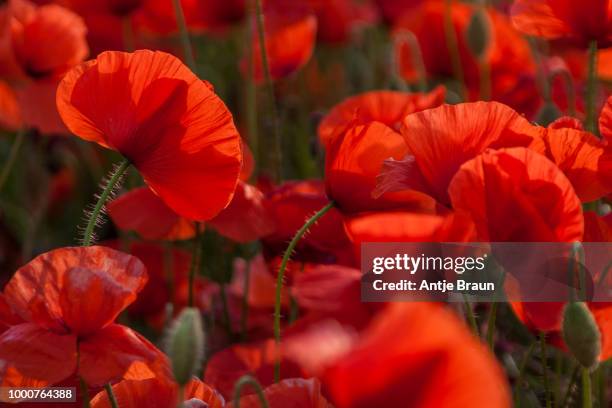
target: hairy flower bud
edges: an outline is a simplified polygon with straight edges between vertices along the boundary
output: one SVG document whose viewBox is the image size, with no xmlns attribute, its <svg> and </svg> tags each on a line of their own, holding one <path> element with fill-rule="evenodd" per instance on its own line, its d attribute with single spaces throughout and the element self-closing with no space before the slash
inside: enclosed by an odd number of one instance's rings
<svg viewBox="0 0 612 408">
<path fill-rule="evenodd" d="M 491 24 L 488 16 L 484 8 L 481 7 L 474 12 L 471 17 L 465 33 L 467 45 L 470 51 L 474 57 L 480 60 L 486 57 L 491 41 Z"/>
<path fill-rule="evenodd" d="M 194 308 L 185 308 L 173 323 L 167 335 L 166 344 L 166 352 L 171 360 L 173 374 L 176 382 L 182 386 L 188 383 L 197 370 L 201 365 L 204 352 L 204 335 L 200 313 L 198 309 Z"/>
<path fill-rule="evenodd" d="M 563 338 L 568 348 L 572 354 L 580 364 L 587 368 L 591 368 L 596 366 L 601 352 L 601 335 L 595 320 L 592 314 L 584 302 L 571 302 L 564 308 L 562 330 Z"/>
</svg>

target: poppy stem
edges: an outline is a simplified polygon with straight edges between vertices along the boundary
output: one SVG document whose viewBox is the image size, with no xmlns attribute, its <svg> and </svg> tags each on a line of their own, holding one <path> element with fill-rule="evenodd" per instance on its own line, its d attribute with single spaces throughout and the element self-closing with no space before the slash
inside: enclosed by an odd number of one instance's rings
<svg viewBox="0 0 612 408">
<path fill-rule="evenodd" d="M 116 397 L 113 392 L 112 387 L 110 383 L 106 383 L 104 387 L 108 396 L 110 404 L 112 408 L 119 408 L 119 406 Z"/>
<path fill-rule="evenodd" d="M 467 92 L 465 87 L 463 70 L 456 33 L 453 21 L 452 10 L 452 0 L 445 0 L 444 14 L 443 18 L 444 26 L 444 33 L 451 63 L 453 74 L 459 86 L 459 94 L 463 101 L 467 101 Z"/>
<path fill-rule="evenodd" d="M 194 57 L 189 34 L 183 9 L 180 0 L 173 0 L 174 11 L 178 28 L 185 61 L 188 67 L 196 74 L 196 65 Z"/>
<path fill-rule="evenodd" d="M 282 152 L 281 145 L 280 122 L 273 81 L 271 75 L 269 62 L 267 53 L 264 16 L 261 0 L 254 0 L 257 25 L 262 65 L 265 78 L 266 87 L 267 87 L 270 100 L 270 106 L 273 124 L 273 134 L 274 138 L 271 151 L 271 168 L 276 180 L 280 180 L 282 175 Z"/>
<path fill-rule="evenodd" d="M 581 370 L 582 370 L 582 408 L 592 408 L 593 404 L 592 403 L 592 390 L 591 377 L 590 370 L 584 366 Z"/>
<path fill-rule="evenodd" d="M 22 145 L 24 141 L 26 132 L 24 128 L 18 131 L 10 150 L 9 155 L 0 175 L 0 191 L 1 191 L 9 177 L 11 171 L 15 163 Z"/>
<path fill-rule="evenodd" d="M 261 408 L 269 408 L 269 404 L 265 396 L 263 389 L 261 385 L 255 378 L 250 375 L 243 375 L 236 383 L 234 389 L 234 398 L 233 400 L 235 408 L 240 408 L 240 399 L 244 386 L 249 385 L 254 388 L 259 400 Z"/>
<path fill-rule="evenodd" d="M 492 302 L 490 312 L 487 325 L 487 342 L 492 352 L 494 352 L 494 338 L 496 322 L 496 319 L 498 304 L 497 302 Z"/>
<path fill-rule="evenodd" d="M 596 123 L 596 113 L 597 83 L 598 80 L 597 75 L 597 41 L 593 41 L 589 44 L 588 55 L 588 68 L 587 85 L 585 98 L 586 102 L 586 119 L 585 123 L 587 131 L 598 135 Z"/>
<path fill-rule="evenodd" d="M 550 390 L 548 374 L 547 353 L 547 348 L 545 336 L 545 332 L 540 332 L 540 345 L 541 361 L 543 369 L 543 380 L 545 399 L 545 404 L 546 408 L 551 408 Z"/>
<path fill-rule="evenodd" d="M 103 187 L 101 194 L 99 195 L 96 203 L 88 218 L 88 222 L 83 235 L 82 246 L 87 246 L 91 245 L 94 238 L 94 232 L 95 228 L 100 222 L 99 217 L 106 203 L 113 194 L 113 193 L 120 184 L 124 174 L 130 166 L 130 162 L 126 159 L 125 159 L 113 169 Z"/>
<path fill-rule="evenodd" d="M 275 297 L 274 326 L 274 334 L 277 347 L 277 352 L 281 342 L 280 324 L 281 314 L 281 304 L 282 290 L 284 279 L 284 275 L 289 259 L 298 243 L 307 231 L 331 209 L 334 207 L 335 202 L 331 201 L 329 203 L 307 220 L 303 226 L 298 230 L 286 249 L 284 253 L 278 273 Z M 274 370 L 274 376 L 275 382 L 280 382 L 280 356 L 276 355 Z"/>
<path fill-rule="evenodd" d="M 90 408 L 91 405 L 88 391 L 88 387 L 84 379 L 80 376 L 79 377 L 79 383 L 83 401 L 83 408 Z"/>
<path fill-rule="evenodd" d="M 473 333 L 478 339 L 479 335 L 478 325 L 472 307 L 464 293 L 463 297 L 465 310 L 465 311 L 471 329 Z"/>
<path fill-rule="evenodd" d="M 194 303 L 194 284 L 195 278 L 199 263 L 199 260 L 201 256 L 202 238 L 202 233 L 200 223 L 196 222 L 195 225 L 195 236 L 189 273 L 188 288 L 188 307 L 193 307 Z"/>
</svg>

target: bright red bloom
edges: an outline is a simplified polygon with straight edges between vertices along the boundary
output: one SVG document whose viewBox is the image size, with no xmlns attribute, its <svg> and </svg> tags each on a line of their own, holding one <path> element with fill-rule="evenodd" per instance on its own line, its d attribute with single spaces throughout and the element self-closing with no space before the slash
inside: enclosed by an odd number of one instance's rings
<svg viewBox="0 0 612 408">
<path fill-rule="evenodd" d="M 522 113 L 534 114 L 540 102 L 540 97 L 533 98 L 537 93 L 534 80 L 535 66 L 528 43 L 511 25 L 507 17 L 494 9 L 488 7 L 486 11 L 491 23 L 491 41 L 486 58 L 490 67 L 492 92 L 492 99 L 508 104 Z M 401 35 L 402 30 L 408 30 L 414 33 L 418 40 L 427 74 L 433 78 L 452 78 L 454 73 L 444 28 L 444 12 L 446 2 L 435 0 L 426 1 L 419 7 L 411 10 L 398 19 L 394 27 L 394 34 Z M 451 16 L 456 36 L 463 74 L 469 101 L 478 100 L 480 95 L 480 68 L 477 60 L 469 49 L 465 33 L 472 15 L 476 9 L 474 5 L 453 1 L 451 5 Z M 410 49 L 405 44 L 398 48 L 398 59 L 402 76 L 409 81 L 415 81 L 417 72 Z M 526 88 L 530 92 L 520 92 Z"/>
<path fill-rule="evenodd" d="M 173 240 L 191 239 L 195 234 L 195 224 L 177 214 L 171 209 L 154 193 L 147 187 L 140 187 L 121 195 L 107 205 L 109 216 L 120 229 L 129 231 L 134 230 L 145 239 L 154 240 L 162 239 Z"/>
<path fill-rule="evenodd" d="M 526 34 L 553 40 L 566 40 L 584 48 L 592 41 L 597 41 L 598 47 L 605 48 L 612 45 L 612 3 L 607 0 L 590 0 L 580 3 L 570 0 L 515 0 L 511 10 L 513 24 L 519 29 Z"/>
<path fill-rule="evenodd" d="M 22 117 L 20 108 L 18 104 L 16 95 L 10 86 L 3 81 L 0 81 L 0 128 L 11 130 L 18 130 L 22 125 Z"/>
<path fill-rule="evenodd" d="M 121 408 L 140 408 L 145 407 L 168 408 L 175 408 L 177 405 L 177 401 L 179 393 L 178 385 L 176 383 L 156 378 L 144 380 L 124 380 L 112 386 L 112 388 L 118 404 Z M 223 408 L 226 406 L 223 397 L 206 384 L 194 378 L 185 386 L 184 395 L 186 407 L 197 407 L 200 405 L 188 405 L 191 400 L 205 403 L 207 408 Z M 110 408 L 111 405 L 106 391 L 100 391 L 91 401 L 91 408 Z"/>
<path fill-rule="evenodd" d="M 612 143 L 612 97 L 607 99 L 607 100 L 601 112 L 599 119 L 599 126 L 602 137 L 608 141 L 608 143 Z"/>
<path fill-rule="evenodd" d="M 317 27 L 317 19 L 308 7 L 298 2 L 288 2 L 282 1 L 269 1 L 264 4 L 265 41 L 270 73 L 273 79 L 278 79 L 288 76 L 302 67 L 308 62 L 312 55 L 315 47 Z M 261 48 L 256 26 L 254 23 L 252 38 L 251 56 L 254 66 L 254 77 L 256 81 L 261 81 L 265 78 L 261 56 Z M 248 55 L 242 62 L 241 68 L 248 76 Z"/>
<path fill-rule="evenodd" d="M 264 389 L 264 395 L 269 404 L 270 408 L 294 407 L 297 408 L 331 408 L 333 407 L 325 398 L 322 394 L 321 384 L 316 378 L 309 379 L 294 378 L 283 380 Z M 259 396 L 253 394 L 241 398 L 239 405 L 244 408 L 260 408 Z M 236 406 L 230 402 L 227 407 L 230 408 Z"/>
<path fill-rule="evenodd" d="M 166 376 L 168 368 L 164 355 L 145 339 L 127 327 L 114 323 L 115 317 L 132 302 L 147 280 L 145 267 L 137 258 L 108 248 L 94 246 L 90 247 L 62 248 L 41 255 L 17 271 L 4 290 L 6 303 L 24 322 L 10 326 L 0 337 L 0 362 L 24 378 L 47 384 L 55 384 L 77 373 L 91 386 L 100 386 L 108 382 L 124 379 L 150 378 L 157 375 Z"/>
<path fill-rule="evenodd" d="M 318 40 L 325 43 L 338 44 L 349 42 L 356 31 L 365 26 L 369 26 L 375 24 L 379 18 L 377 11 L 375 7 L 370 0 L 306 0 L 307 4 L 314 10 L 318 23 Z"/>
<path fill-rule="evenodd" d="M 142 50 L 134 53 L 107 52 L 69 72 L 59 85 L 57 96 L 58 110 L 68 128 L 81 138 L 120 152 L 139 170 L 149 187 L 176 213 L 188 219 L 205 220 L 212 218 L 230 202 L 239 176 L 242 158 L 240 137 L 234 125 L 231 113 L 206 83 L 200 80 L 174 56 L 165 53 Z"/>
<path fill-rule="evenodd" d="M 582 240 L 584 229 L 581 204 L 569 181 L 555 164 L 531 150 L 524 148 L 511 148 L 496 150 L 487 150 L 479 156 L 463 164 L 452 180 L 448 188 L 449 195 L 454 209 L 468 213 L 474 221 L 481 240 L 493 242 L 572 242 Z"/>
<path fill-rule="evenodd" d="M 409 189 L 420 191 L 433 197 L 443 204 L 449 204 L 448 187 L 451 180 L 462 164 L 480 154 L 488 147 L 495 148 L 520 146 L 541 148 L 542 129 L 534 126 L 516 112 L 503 104 L 492 102 L 479 102 L 454 105 L 444 105 L 437 108 L 411 114 L 406 117 L 401 131 L 410 153 L 400 162 L 390 163 L 384 168 L 379 181 L 379 193 Z"/>
<path fill-rule="evenodd" d="M 320 140 L 326 147 L 326 191 L 344 213 L 352 213 L 369 210 L 409 207 L 422 210 L 433 211 L 436 202 L 423 194 L 412 192 L 391 193 L 381 197 L 373 198 L 372 193 L 376 186 L 376 180 L 386 159 L 402 160 L 410 151 L 398 131 L 404 117 L 408 114 L 437 106 L 444 101 L 445 89 L 441 87 L 427 94 L 412 94 L 388 91 L 374 91 L 349 98 L 333 108 L 320 124 L 318 131 Z"/>
<path fill-rule="evenodd" d="M 0 10 L 0 22 L 4 21 L 0 30 L 0 74 L 22 78 L 28 77 L 35 79 L 56 77 L 85 59 L 89 52 L 85 38 L 86 30 L 85 24 L 78 15 L 63 7 L 52 4 L 38 7 L 25 0 L 12 0 Z"/>
<path fill-rule="evenodd" d="M 446 406 L 469 407 L 483 406 L 510 407 L 510 394 L 503 372 L 484 345 L 474 338 L 460 321 L 451 313 L 439 305 L 423 303 L 396 303 L 383 308 L 359 336 L 348 328 L 337 325 L 324 324 L 313 326 L 310 333 L 299 334 L 285 339 L 285 352 L 288 357 L 300 362 L 305 369 L 321 378 L 333 404 L 339 408 L 412 406 L 417 407 L 439 407 Z"/>
</svg>

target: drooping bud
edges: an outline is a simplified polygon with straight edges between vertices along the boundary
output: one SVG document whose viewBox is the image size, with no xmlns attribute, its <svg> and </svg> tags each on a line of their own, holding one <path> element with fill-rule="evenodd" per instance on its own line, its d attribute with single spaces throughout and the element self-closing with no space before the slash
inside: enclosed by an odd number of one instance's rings
<svg viewBox="0 0 612 408">
<path fill-rule="evenodd" d="M 547 126 L 552 123 L 560 117 L 562 116 L 562 113 L 556 105 L 552 102 L 546 102 L 540 109 L 536 115 L 535 122 L 542 126 Z"/>
<path fill-rule="evenodd" d="M 204 353 L 204 335 L 201 317 L 199 310 L 195 308 L 185 308 L 175 320 L 168 332 L 166 340 L 166 350 L 171 362 L 173 374 L 176 382 L 182 386 L 186 385 L 201 366 Z"/>
<path fill-rule="evenodd" d="M 566 305 L 563 315 L 562 332 L 565 343 L 572 354 L 581 365 L 587 368 L 592 368 L 596 366 L 601 352 L 601 334 L 592 313 L 584 302 L 571 302 Z"/>
<path fill-rule="evenodd" d="M 491 23 L 488 15 L 484 7 L 479 7 L 473 13 L 468 24 L 465 34 L 466 42 L 471 53 L 477 60 L 481 60 L 485 58 L 489 49 L 491 42 Z"/>
</svg>

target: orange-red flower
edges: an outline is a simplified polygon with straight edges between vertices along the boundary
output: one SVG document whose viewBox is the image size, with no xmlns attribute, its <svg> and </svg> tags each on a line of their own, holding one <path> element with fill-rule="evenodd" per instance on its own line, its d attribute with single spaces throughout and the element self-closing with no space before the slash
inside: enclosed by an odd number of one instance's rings
<svg viewBox="0 0 612 408">
<path fill-rule="evenodd" d="M 149 187 L 176 213 L 189 219 L 204 220 L 212 218 L 230 202 L 237 183 L 242 161 L 240 137 L 234 125 L 231 113 L 206 83 L 200 80 L 176 58 L 166 53 L 142 50 L 134 53 L 104 52 L 97 59 L 83 64 L 69 72 L 59 85 L 57 96 L 58 110 L 68 128 L 81 138 L 120 152 L 139 170 Z"/>
<path fill-rule="evenodd" d="M 307 4 L 313 9 L 316 15 L 318 23 L 318 40 L 324 43 L 339 44 L 349 42 L 356 31 L 363 27 L 375 24 L 379 18 L 377 11 L 375 7 L 370 0 L 306 0 Z"/>
<path fill-rule="evenodd" d="M 389 304 L 377 314 L 366 328 L 357 333 L 349 328 L 329 323 L 315 325 L 308 331 L 285 339 L 284 352 L 287 357 L 299 362 L 308 373 L 320 377 L 334 407 L 344 408 L 380 406 L 385 407 L 408 406 L 428 407 L 457 406 L 475 407 L 480 406 L 510 407 L 510 393 L 502 371 L 483 344 L 476 340 L 454 315 L 439 305 L 423 303 Z"/>
<path fill-rule="evenodd" d="M 487 8 L 486 12 L 491 21 L 490 43 L 486 59 L 490 69 L 490 78 L 492 99 L 505 103 L 520 111 L 529 115 L 534 114 L 540 103 L 534 81 L 535 65 L 528 43 L 511 25 L 507 17 L 492 8 Z M 434 78 L 451 78 L 454 74 L 449 45 L 445 33 L 444 25 L 445 1 L 430 0 L 425 2 L 419 7 L 411 10 L 400 17 L 394 26 L 394 34 L 401 35 L 402 30 L 409 30 L 417 37 L 428 76 Z M 475 6 L 454 0 L 451 5 L 451 17 L 456 36 L 463 74 L 463 80 L 467 88 L 469 100 L 478 100 L 480 95 L 481 73 L 478 61 L 469 50 L 465 34 Z M 408 45 L 404 44 L 397 49 L 401 75 L 409 81 L 415 81 L 417 77 L 416 65 Z M 530 92 L 521 92 L 526 89 Z"/>
<path fill-rule="evenodd" d="M 317 20 L 311 10 L 300 2 L 275 1 L 267 1 L 264 6 L 265 24 L 265 42 L 271 78 L 278 79 L 288 76 L 302 67 L 308 62 L 312 55 L 315 47 L 317 27 Z M 264 78 L 264 70 L 261 57 L 261 47 L 255 23 L 253 24 L 251 56 L 254 67 L 254 79 L 261 82 Z M 242 62 L 241 68 L 248 76 L 248 54 Z"/>
<path fill-rule="evenodd" d="M 322 394 L 322 388 L 319 380 L 313 378 L 309 379 L 295 378 L 285 379 L 264 389 L 264 395 L 268 403 L 270 408 L 295 407 L 329 408 L 333 407 Z M 245 408 L 257 408 L 261 406 L 259 396 L 251 394 L 240 399 L 239 406 Z M 236 406 L 234 402 L 228 404 L 228 408 Z"/>
<path fill-rule="evenodd" d="M 513 24 L 519 29 L 526 34 L 553 40 L 563 40 L 584 47 L 595 40 L 600 48 L 609 47 L 612 43 L 612 3 L 607 0 L 590 0 L 580 3 L 570 0 L 515 0 L 511 10 Z"/>
<path fill-rule="evenodd" d="M 124 380 L 112 386 L 119 408 L 140 408 L 145 407 L 168 408 L 176 408 L 179 394 L 179 388 L 177 384 L 167 380 L 156 378 L 144 380 Z M 210 408 L 223 408 L 226 406 L 223 397 L 206 384 L 194 378 L 185 387 L 183 396 L 186 407 L 193 408 L 204 406 Z M 106 391 L 100 391 L 91 401 L 91 408 L 108 408 L 112 407 Z M 189 405 L 192 401 L 194 405 Z"/>
<path fill-rule="evenodd" d="M 115 317 L 133 301 L 147 279 L 144 266 L 137 258 L 108 248 L 94 246 L 90 247 L 62 248 L 41 255 L 17 271 L 4 290 L 5 300 L 15 314 L 25 322 L 10 326 L 0 337 L 0 364 L 24 378 L 44 384 L 56 384 L 76 373 L 93 387 L 124 378 L 129 379 L 150 378 L 157 375 L 166 376 L 168 368 L 166 360 L 162 353 L 144 338 L 127 327 L 114 323 Z"/>
<path fill-rule="evenodd" d="M 441 87 L 427 94 L 412 94 L 388 91 L 374 91 L 349 98 L 332 109 L 320 124 L 318 131 L 319 137 L 326 148 L 326 189 L 329 196 L 344 213 L 353 213 L 362 211 L 395 208 L 402 206 L 432 212 L 436 203 L 430 198 L 414 191 L 388 194 L 375 198 L 371 195 L 376 186 L 376 179 L 382 168 L 384 161 L 390 158 L 400 160 L 409 154 L 409 149 L 398 131 L 404 117 L 408 114 L 440 105 L 444 101 L 445 89 Z"/>
</svg>

